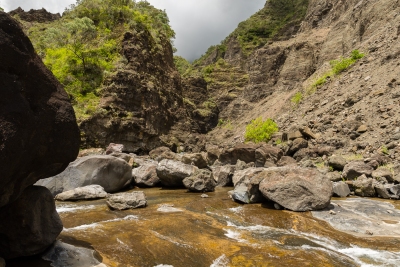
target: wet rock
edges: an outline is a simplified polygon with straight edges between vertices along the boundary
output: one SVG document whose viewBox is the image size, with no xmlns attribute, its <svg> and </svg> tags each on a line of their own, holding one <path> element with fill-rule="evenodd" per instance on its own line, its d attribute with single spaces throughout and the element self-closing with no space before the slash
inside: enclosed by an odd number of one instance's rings
<svg viewBox="0 0 400 267">
<path fill-rule="evenodd" d="M 256 174 L 264 170 L 264 168 L 247 168 L 249 169 L 240 170 L 236 170 L 232 178 L 232 181 L 235 187 L 239 182 L 240 182 L 246 179 L 250 179 L 252 177 Z"/>
<path fill-rule="evenodd" d="M 136 192 L 124 193 L 119 193 L 111 195 L 108 197 L 106 202 L 108 206 L 112 209 L 119 210 L 133 209 L 137 208 L 146 207 L 147 205 L 147 200 L 145 195 L 143 191 L 134 191 Z"/>
<path fill-rule="evenodd" d="M 91 199 L 106 198 L 108 195 L 108 193 L 104 191 L 104 188 L 98 185 L 88 185 L 90 186 L 80 187 L 72 190 L 66 191 L 57 195 L 56 195 L 55 199 L 61 201 L 85 200 Z"/>
<path fill-rule="evenodd" d="M 58 267 L 107 267 L 105 264 L 101 263 L 101 257 L 99 253 L 91 249 L 70 245 L 58 240 L 42 255 L 42 259 L 51 262 L 51 266 Z"/>
<path fill-rule="evenodd" d="M 282 150 L 276 147 L 269 145 L 263 145 L 255 150 L 255 166 L 258 167 L 264 167 L 266 163 L 271 164 L 275 164 L 280 160 L 283 155 L 283 154 Z"/>
<path fill-rule="evenodd" d="M 342 181 L 338 182 L 334 182 L 333 185 L 333 195 L 339 197 L 348 197 L 346 196 L 350 195 L 350 190 L 348 185 Z"/>
<path fill-rule="evenodd" d="M 373 169 L 371 166 L 366 164 L 362 161 L 353 161 L 347 164 L 346 164 L 343 170 L 342 176 L 347 179 L 354 179 L 364 174 L 368 176 L 371 176 Z"/>
<path fill-rule="evenodd" d="M 224 151 L 223 151 L 219 157 L 219 161 L 223 164 L 231 164 L 231 165 L 235 164 L 239 160 L 243 161 L 246 163 L 255 162 L 255 151 L 258 147 L 257 145 L 251 144 L 238 144 L 233 148 L 228 149 Z"/>
<path fill-rule="evenodd" d="M 333 182 L 337 182 L 342 180 L 342 176 L 339 172 L 335 171 L 333 172 L 328 172 L 326 175 L 326 176 L 329 180 Z"/>
<path fill-rule="evenodd" d="M 384 179 L 385 177 L 387 181 L 391 183 L 395 181 L 393 175 L 393 174 L 389 169 L 385 168 L 380 168 L 378 169 L 373 171 L 372 173 L 372 177 L 378 180 L 383 177 Z"/>
<path fill-rule="evenodd" d="M 223 187 L 232 185 L 232 178 L 235 171 L 235 166 L 231 165 L 225 165 L 223 166 L 218 166 L 214 168 L 213 169 L 213 177 L 216 182 L 217 186 Z"/>
<path fill-rule="evenodd" d="M 120 144 L 110 143 L 106 149 L 105 154 L 108 155 L 114 153 L 121 153 L 123 152 L 125 148 L 123 144 Z"/>
<path fill-rule="evenodd" d="M 24 189 L 33 184 L 40 179 L 55 175 L 64 170 L 70 162 L 76 159 L 79 151 L 80 136 L 73 109 L 68 96 L 59 82 L 43 63 L 40 57 L 36 54 L 31 42 L 20 27 L 17 21 L 4 12 L 0 12 L 0 57 L 1 61 L 0 68 L 0 159 L 0 207 L 17 199 Z"/>
<path fill-rule="evenodd" d="M 163 186 L 170 187 L 183 187 L 183 182 L 182 182 L 185 178 L 190 176 L 198 170 L 196 166 L 185 164 L 181 162 L 172 160 L 164 159 L 159 164 L 156 169 L 158 177 L 159 177 L 161 182 Z"/>
<path fill-rule="evenodd" d="M 328 161 L 328 165 L 334 169 L 339 171 L 343 171 L 344 168 L 347 163 L 347 162 L 343 157 L 335 155 L 329 157 Z"/>
<path fill-rule="evenodd" d="M 39 181 L 36 185 L 46 186 L 54 196 L 62 192 L 68 191 L 76 188 L 94 184 L 102 186 L 106 192 L 113 193 L 118 191 L 129 185 L 132 179 L 132 170 L 130 165 L 124 160 L 107 155 L 94 155 L 92 156 L 82 157 L 73 162 L 67 167 L 65 171 L 56 176 Z"/>
<path fill-rule="evenodd" d="M 136 185 L 140 187 L 153 187 L 160 183 L 161 181 L 157 175 L 157 170 L 156 172 L 157 164 L 155 163 L 146 163 L 148 164 L 144 164 L 137 168 L 132 169 L 132 177 Z"/>
<path fill-rule="evenodd" d="M 15 201 L 4 207 L 0 208 L 0 257 L 7 259 L 34 255 L 42 252 L 52 244 L 63 228 L 62 223 L 56 209 L 52 194 L 46 188 L 38 186 L 31 186 L 26 188 L 19 198 Z"/>
<path fill-rule="evenodd" d="M 183 155 L 181 161 L 186 164 L 197 166 L 199 168 L 206 168 L 207 166 L 207 162 L 205 158 L 202 153 L 195 153 L 191 154 L 187 154 Z"/>
<path fill-rule="evenodd" d="M 282 156 L 280 160 L 277 162 L 277 166 L 280 167 L 284 166 L 297 165 L 297 161 L 293 158 L 289 156 Z"/>
<path fill-rule="evenodd" d="M 292 145 L 289 149 L 288 154 L 291 155 L 295 154 L 298 151 L 303 148 L 307 148 L 308 147 L 308 143 L 305 139 L 301 138 L 298 138 L 294 140 Z"/>
<path fill-rule="evenodd" d="M 195 173 L 190 176 L 185 178 L 183 181 L 184 186 L 190 191 L 195 192 L 213 192 L 215 189 L 216 184 L 213 177 L 211 172 L 207 170 L 203 169 L 199 170 L 198 169 Z"/>
<path fill-rule="evenodd" d="M 295 211 L 305 211 L 323 209 L 329 205 L 332 194 L 332 183 L 315 169 L 308 169 L 296 167 L 278 167 L 265 169 L 261 172 L 255 175 L 255 177 L 264 177 L 259 186 L 260 190 L 265 197 L 288 209 Z"/>
<path fill-rule="evenodd" d="M 234 190 L 230 193 L 232 199 L 241 203 L 249 204 L 252 203 L 259 203 L 267 201 L 262 194 L 259 189 L 259 184 L 264 178 L 260 176 L 256 177 L 254 174 L 262 170 L 262 168 L 253 169 L 253 172 L 248 173 L 240 181 L 236 183 Z M 245 173 L 248 170 L 244 170 Z"/>
<path fill-rule="evenodd" d="M 365 197 L 373 197 L 376 195 L 374 187 L 374 179 L 370 178 L 368 178 L 364 175 L 362 175 L 352 182 L 354 183 L 352 184 L 354 189 L 355 195 Z"/>
</svg>

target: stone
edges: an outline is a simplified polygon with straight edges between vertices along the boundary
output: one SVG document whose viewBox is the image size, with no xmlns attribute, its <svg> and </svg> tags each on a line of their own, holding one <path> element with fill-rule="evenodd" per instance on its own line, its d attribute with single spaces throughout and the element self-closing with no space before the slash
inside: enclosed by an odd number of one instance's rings
<svg viewBox="0 0 400 267">
<path fill-rule="evenodd" d="M 106 202 L 108 206 L 112 209 L 117 210 L 122 210 L 139 208 L 148 206 L 147 205 L 147 200 L 145 195 L 143 191 L 133 191 L 135 192 L 125 193 L 119 193 L 111 195 L 108 197 Z"/>
<path fill-rule="evenodd" d="M 240 182 L 246 179 L 250 179 L 252 177 L 256 174 L 264 170 L 264 168 L 247 168 L 249 169 L 240 170 L 236 170 L 232 178 L 232 182 L 235 187 Z"/>
<path fill-rule="evenodd" d="M 77 267 L 108 267 L 102 263 L 102 259 L 98 253 L 95 250 L 87 248 L 74 246 L 63 242 L 58 240 L 42 255 L 42 259 L 51 262 L 51 266 L 62 267 L 60 266 Z"/>
<path fill-rule="evenodd" d="M 377 169 L 379 166 L 379 162 L 375 160 L 371 160 L 366 163 L 374 169 Z"/>
<path fill-rule="evenodd" d="M 164 159 L 178 160 L 179 157 L 167 147 L 158 147 L 158 148 L 151 150 L 149 153 L 150 158 L 159 162 L 163 160 Z"/>
<path fill-rule="evenodd" d="M 280 160 L 277 162 L 277 166 L 280 167 L 284 166 L 288 166 L 293 165 L 291 166 L 297 165 L 297 161 L 293 158 L 289 156 L 282 156 Z"/>
<path fill-rule="evenodd" d="M 368 127 L 366 125 L 362 125 L 358 127 L 356 131 L 356 132 L 360 133 L 364 133 L 368 131 Z"/>
<path fill-rule="evenodd" d="M 378 184 L 380 183 L 376 184 L 375 183 L 374 187 L 376 194 L 380 197 L 386 199 L 390 199 L 391 197 L 391 196 L 386 188 L 383 184 Z"/>
<path fill-rule="evenodd" d="M 328 160 L 328 165 L 334 169 L 339 171 L 343 171 L 344 168 L 347 163 L 346 159 L 345 159 L 341 156 L 336 155 L 332 155 Z"/>
<path fill-rule="evenodd" d="M 293 155 L 298 151 L 303 148 L 307 148 L 308 146 L 308 141 L 302 138 L 298 138 L 294 140 L 292 146 L 289 148 L 288 155 Z"/>
<path fill-rule="evenodd" d="M 342 180 L 342 178 L 341 173 L 340 173 L 336 171 L 332 172 L 328 172 L 326 175 L 329 180 L 333 182 L 337 182 Z"/>
<path fill-rule="evenodd" d="M 333 185 L 333 195 L 339 197 L 346 197 L 350 195 L 350 190 L 348 185 L 342 181 L 338 182 L 334 182 Z"/>
<path fill-rule="evenodd" d="M 243 170 L 247 168 L 247 164 L 243 161 L 239 160 L 237 160 L 235 167 L 235 169 L 236 171 Z"/>
<path fill-rule="evenodd" d="M 163 186 L 170 187 L 183 187 L 183 180 L 188 177 L 195 173 L 198 169 L 196 166 L 185 164 L 181 162 L 167 159 L 163 159 L 159 164 L 156 169 L 158 177 L 159 177 L 161 182 Z"/>
<path fill-rule="evenodd" d="M 146 163 L 148 164 L 144 164 L 137 168 L 132 169 L 132 176 L 133 180 L 137 186 L 142 187 L 153 187 L 159 184 L 161 181 L 157 175 L 157 170 L 156 172 L 157 166 L 159 164 L 153 163 Z"/>
<path fill-rule="evenodd" d="M 79 152 L 80 136 L 73 109 L 69 98 L 63 87 L 45 65 L 37 54 L 29 39 L 24 33 L 19 23 L 6 13 L 0 12 L 0 111 L 0 206 L 1 207 L 16 200 L 25 189 L 40 179 L 56 175 L 67 167 L 69 162 L 75 160 Z"/>
<path fill-rule="evenodd" d="M 191 154 L 187 154 L 183 155 L 181 161 L 186 164 L 197 166 L 199 168 L 206 168 L 207 166 L 208 165 L 206 160 L 202 153 L 195 153 Z"/>
<path fill-rule="evenodd" d="M 99 185 L 91 185 L 87 186 L 81 187 L 75 189 L 63 192 L 57 195 L 56 195 L 55 199 L 61 201 L 85 200 L 94 199 L 105 198 L 109 195 L 108 194 L 104 189 L 104 188 Z"/>
<path fill-rule="evenodd" d="M 259 190 L 259 185 L 263 178 L 259 176 L 258 177 L 254 175 L 264 168 L 257 168 L 258 170 L 247 174 L 244 178 L 237 182 L 233 191 L 231 191 L 231 198 L 236 201 L 247 204 L 254 203 L 261 203 L 266 201 L 266 200 Z"/>
<path fill-rule="evenodd" d="M 354 179 L 364 174 L 368 176 L 371 176 L 373 169 L 371 166 L 366 164 L 362 161 L 352 161 L 345 165 L 344 170 L 343 168 L 342 176 L 347 179 Z"/>
<path fill-rule="evenodd" d="M 299 131 L 295 131 L 287 133 L 287 136 L 288 140 L 294 140 L 299 138 L 303 138 L 303 136 L 301 132 Z"/>
<path fill-rule="evenodd" d="M 229 164 L 234 165 L 239 160 L 243 161 L 246 163 L 255 162 L 255 151 L 258 147 L 259 146 L 249 143 L 251 144 L 238 144 L 234 147 L 223 151 L 219 157 L 219 161 L 223 164 Z"/>
<path fill-rule="evenodd" d="M 265 197 L 292 211 L 306 211 L 323 209 L 329 205 L 333 190 L 332 183 L 315 169 L 309 169 L 297 167 L 278 167 L 274 168 L 267 168 L 255 175 L 255 180 L 258 176 L 263 178 L 258 188 Z"/>
<path fill-rule="evenodd" d="M 376 195 L 374 187 L 374 179 L 370 178 L 367 178 L 365 174 L 363 174 L 355 180 L 353 181 L 353 185 L 352 183 L 354 189 L 355 195 L 363 197 L 375 197 Z"/>
<path fill-rule="evenodd" d="M 221 152 L 218 146 L 214 145 L 207 145 L 206 147 L 207 155 L 207 159 L 208 165 L 213 165 L 214 163 L 219 157 L 221 153 Z"/>
<path fill-rule="evenodd" d="M 223 166 L 218 166 L 213 168 L 213 177 L 216 183 L 216 186 L 222 187 L 231 186 L 232 184 L 232 178 L 235 171 L 235 166 L 233 165 L 225 165 Z"/>
<path fill-rule="evenodd" d="M 389 191 L 393 194 L 399 196 L 400 196 L 400 184 L 396 184 L 398 185 L 394 185 L 389 188 Z"/>
<path fill-rule="evenodd" d="M 270 164 L 270 163 L 275 164 L 280 160 L 283 155 L 283 154 L 282 150 L 276 147 L 269 145 L 263 145 L 255 150 L 255 166 L 258 167 L 264 167 L 267 162 Z"/>
<path fill-rule="evenodd" d="M 113 193 L 118 191 L 129 185 L 132 179 L 132 175 L 131 166 L 124 160 L 108 155 L 93 155 L 80 158 L 71 163 L 65 170 L 65 171 L 55 176 L 37 182 L 36 185 L 46 186 L 54 196 L 62 192 L 68 191 L 76 188 L 94 184 L 102 186 L 106 192 Z"/>
<path fill-rule="evenodd" d="M 55 203 L 52 195 L 47 188 L 36 186 L 31 186 L 26 188 L 19 198 L 15 201 L 0 209 L 0 257 L 8 259 L 35 255 L 44 251 L 54 242 L 62 230 L 63 226 L 60 218 L 56 210 Z"/>
<path fill-rule="evenodd" d="M 311 129 L 308 127 L 300 127 L 299 130 L 304 137 L 310 139 L 317 139 L 317 135 L 313 133 Z"/>
<path fill-rule="evenodd" d="M 389 183 L 393 183 L 395 181 L 394 178 L 393 174 L 389 169 L 385 168 L 378 168 L 378 169 L 373 171 L 371 175 L 372 175 L 372 177 L 378 180 L 380 178 L 386 178 L 386 179 Z"/>
<path fill-rule="evenodd" d="M 125 153 L 115 152 L 110 153 L 112 154 L 108 154 L 111 156 L 122 159 L 128 163 L 129 163 L 132 157 L 131 156 L 131 155 Z"/>
<path fill-rule="evenodd" d="M 105 154 L 108 155 L 114 153 L 122 153 L 125 149 L 124 145 L 122 144 L 120 144 L 110 143 L 106 149 Z"/>
<path fill-rule="evenodd" d="M 198 170 L 190 176 L 185 178 L 183 181 L 184 186 L 190 191 L 195 192 L 213 192 L 215 189 L 216 184 L 213 177 L 212 176 L 212 172 L 209 171 L 205 169 L 202 169 Z"/>
</svg>

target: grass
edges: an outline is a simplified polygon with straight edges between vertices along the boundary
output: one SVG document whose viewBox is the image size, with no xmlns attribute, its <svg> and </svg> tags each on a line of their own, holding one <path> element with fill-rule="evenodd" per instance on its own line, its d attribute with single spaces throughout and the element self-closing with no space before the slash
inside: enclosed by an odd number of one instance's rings
<svg viewBox="0 0 400 267">
<path fill-rule="evenodd" d="M 364 158 L 362 154 L 351 154 L 349 155 L 342 155 L 342 157 L 348 161 L 363 160 Z"/>
<path fill-rule="evenodd" d="M 383 145 L 381 148 L 381 152 L 384 154 L 388 155 L 389 153 L 389 151 L 387 147 Z"/>
<path fill-rule="evenodd" d="M 246 126 L 245 137 L 245 141 L 251 141 L 255 143 L 263 142 L 267 142 L 271 139 L 272 135 L 278 131 L 279 129 L 277 125 L 272 119 L 268 118 L 267 120 L 263 121 L 261 116 L 249 122 L 251 123 Z"/>
<path fill-rule="evenodd" d="M 291 99 L 291 101 L 295 108 L 296 107 L 299 105 L 303 98 L 303 94 L 301 92 L 297 92 Z"/>
</svg>

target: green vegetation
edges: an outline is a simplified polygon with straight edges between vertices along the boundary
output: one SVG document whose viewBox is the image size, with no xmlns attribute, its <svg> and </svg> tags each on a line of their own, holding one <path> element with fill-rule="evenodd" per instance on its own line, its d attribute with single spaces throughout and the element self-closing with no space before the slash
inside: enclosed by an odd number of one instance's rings
<svg viewBox="0 0 400 267">
<path fill-rule="evenodd" d="M 381 148 L 381 152 L 384 154 L 388 155 L 389 154 L 389 150 L 388 149 L 384 144 Z"/>
<path fill-rule="evenodd" d="M 5 10 L 1 7 L 0 6 L 0 11 L 4 11 Z"/>
<path fill-rule="evenodd" d="M 303 94 L 301 92 L 297 92 L 291 99 L 291 101 L 294 105 L 294 107 L 297 107 L 299 105 L 303 98 Z"/>
<path fill-rule="evenodd" d="M 251 141 L 255 143 L 264 142 L 262 141 L 268 142 L 271 138 L 273 134 L 279 130 L 278 126 L 277 125 L 272 119 L 268 119 L 264 121 L 263 122 L 262 117 L 258 117 L 250 122 L 251 123 L 246 126 L 245 137 L 245 141 Z"/>
<path fill-rule="evenodd" d="M 311 86 L 307 89 L 307 93 L 310 94 L 315 93 L 318 87 L 324 85 L 327 81 L 328 79 L 338 75 L 349 68 L 351 66 L 357 62 L 357 61 L 365 56 L 365 54 L 359 52 L 359 50 L 353 50 L 350 57 L 346 58 L 341 58 L 338 60 L 334 60 L 330 61 L 331 69 L 313 82 Z"/>
<path fill-rule="evenodd" d="M 190 70 L 192 66 L 190 62 L 189 62 L 184 58 L 180 56 L 174 56 L 174 63 L 177 69 L 182 76 L 186 76 L 184 75 Z"/>
<path fill-rule="evenodd" d="M 78 0 L 75 5 L 71 5 L 64 13 L 61 20 L 49 23 L 28 23 L 21 21 L 37 52 L 42 58 L 46 65 L 64 86 L 72 101 L 78 120 L 82 120 L 95 112 L 99 99 L 99 91 L 106 76 L 116 70 L 118 66 L 122 65 L 127 62 L 119 52 L 124 33 L 128 31 L 137 32 L 145 30 L 150 32 L 157 46 L 161 46 L 161 40 L 174 38 L 175 32 L 170 28 L 168 18 L 165 12 L 155 8 L 146 1 L 124 0 Z"/>
</svg>

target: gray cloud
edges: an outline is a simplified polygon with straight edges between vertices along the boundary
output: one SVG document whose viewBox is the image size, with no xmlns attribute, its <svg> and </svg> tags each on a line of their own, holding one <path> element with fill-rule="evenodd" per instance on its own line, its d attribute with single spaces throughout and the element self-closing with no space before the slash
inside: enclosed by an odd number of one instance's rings
<svg viewBox="0 0 400 267">
<path fill-rule="evenodd" d="M 169 0 L 148 0 L 151 4 L 160 9 L 165 9 L 170 19 L 171 26 L 175 30 L 176 34 L 175 46 L 178 50 L 177 54 L 182 56 L 189 60 L 193 60 L 201 56 L 206 51 L 209 46 L 218 44 L 230 33 L 237 27 L 238 23 L 246 19 L 264 6 L 266 0 Z M 24 10 L 45 8 L 52 13 L 58 12 L 62 13 L 67 6 L 76 2 L 75 0 L 38 0 L 34 1 L 18 0 L 0 0 L 0 6 L 9 11 L 21 6 Z"/>
</svg>

